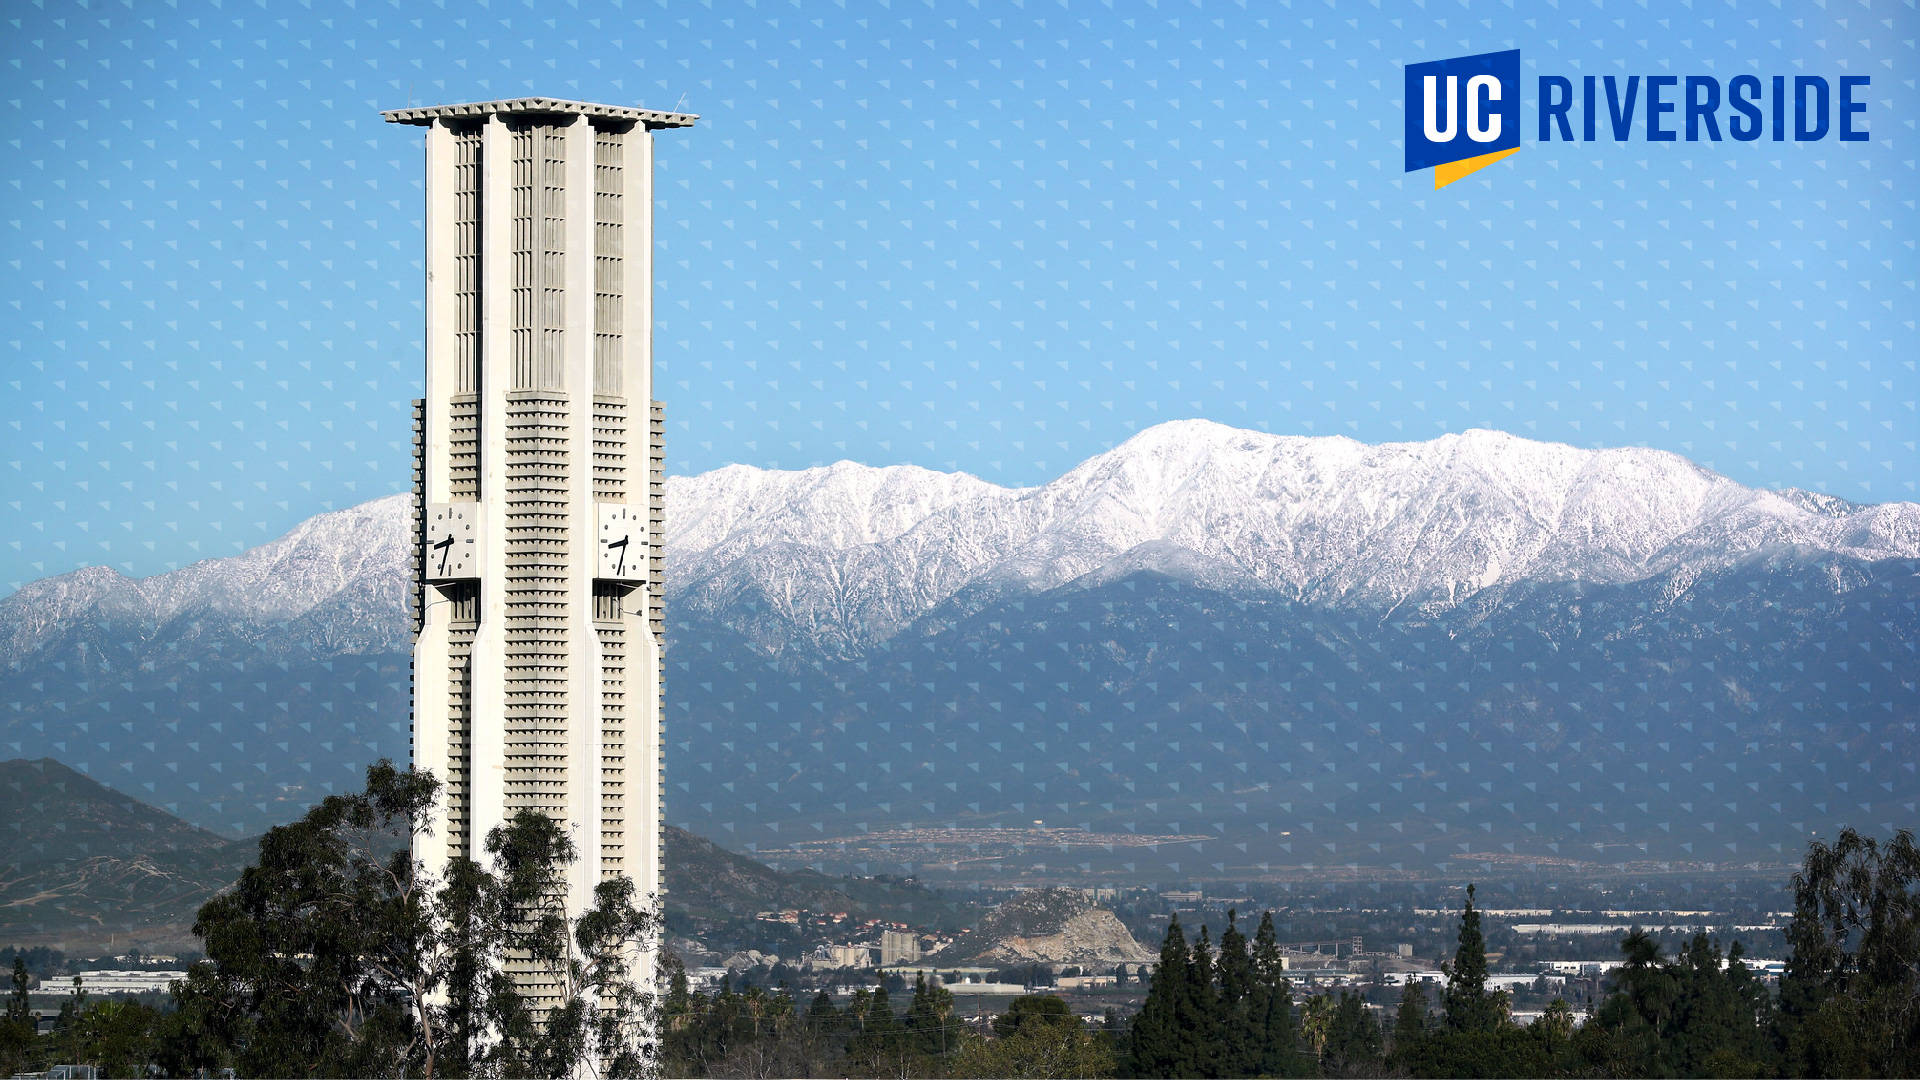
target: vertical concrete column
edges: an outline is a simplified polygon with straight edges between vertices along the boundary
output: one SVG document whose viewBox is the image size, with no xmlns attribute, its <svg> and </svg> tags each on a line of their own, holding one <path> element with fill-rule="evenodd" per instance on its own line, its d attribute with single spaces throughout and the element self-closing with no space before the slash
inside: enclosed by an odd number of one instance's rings
<svg viewBox="0 0 1920 1080">
<path fill-rule="evenodd" d="M 647 614 L 664 586 L 649 564 L 644 586 L 628 598 L 623 619 L 628 647 L 626 865 L 640 899 L 661 897 L 662 721 L 660 672 L 663 658 Z M 628 505 L 644 512 L 649 504 L 652 387 L 653 279 L 653 134 L 644 124 L 636 124 L 628 135 L 623 170 L 623 253 L 625 321 L 623 378 L 630 407 Z M 643 985 L 651 985 L 658 948 L 640 949 L 637 976 Z M 649 532 L 649 558 L 662 538 Z"/>
<path fill-rule="evenodd" d="M 598 561 L 599 526 L 593 491 L 593 361 L 595 341 L 595 134 L 588 116 L 579 115 L 565 128 L 564 321 L 564 382 L 569 403 L 569 530 L 572 539 L 568 546 L 568 690 L 570 702 L 566 825 L 579 853 L 570 877 L 569 908 L 576 914 L 589 907 L 600 875 L 602 656 L 593 616 L 593 590 Z"/>
<path fill-rule="evenodd" d="M 452 321 L 454 308 L 455 200 L 455 138 L 444 118 L 428 127 L 425 142 L 425 376 L 422 474 L 427 504 L 449 501 L 451 394 L 458 384 L 452 365 L 456 362 Z M 413 673 L 413 767 L 430 772 L 444 783 L 448 777 L 448 701 L 446 663 L 451 605 L 439 601 L 436 588 L 428 587 L 423 592 L 424 609 L 416 655 L 439 669 Z M 432 811 L 416 825 L 416 851 L 430 871 L 437 873 L 448 858 L 447 792 L 444 788 Z M 416 545 L 424 541 L 417 534 L 410 539 Z"/>
<path fill-rule="evenodd" d="M 626 353 L 623 362 L 623 379 L 627 397 L 634 405 L 634 415 L 641 416 L 652 397 L 652 321 L 653 299 L 652 274 L 653 222 L 653 134 L 643 125 L 636 124 L 626 137 L 623 173 L 625 188 L 623 195 L 624 247 L 623 251 Z M 644 439 L 634 438 L 635 443 L 644 444 Z"/>
<path fill-rule="evenodd" d="M 505 718 L 506 704 L 505 631 L 507 564 L 506 537 L 506 395 L 512 384 L 512 137 L 500 115 L 488 115 L 482 130 L 480 201 L 481 244 L 480 421 L 479 441 L 482 536 L 478 562 L 480 597 L 479 625 L 473 646 L 471 675 L 469 857 L 484 864 L 486 835 L 505 820 Z"/>
</svg>

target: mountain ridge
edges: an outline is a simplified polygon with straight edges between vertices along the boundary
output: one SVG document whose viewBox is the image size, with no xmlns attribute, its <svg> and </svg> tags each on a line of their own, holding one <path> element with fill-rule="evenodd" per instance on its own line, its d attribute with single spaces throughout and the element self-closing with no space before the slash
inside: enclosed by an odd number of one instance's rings
<svg viewBox="0 0 1920 1080">
<path fill-rule="evenodd" d="M 1920 507 L 1751 490 L 1660 451 L 1585 451 L 1484 432 L 1377 448 L 1341 438 L 1278 437 L 1189 421 L 1158 427 L 1038 488 L 1005 489 L 962 475 L 842 464 L 794 474 L 738 467 L 669 483 L 666 758 L 668 821 L 789 865 L 862 873 L 968 867 L 1202 865 L 1230 874 L 1339 858 L 1395 867 L 1440 865 L 1466 851 L 1573 862 L 1766 855 L 1791 847 L 1811 827 L 1913 815 L 1920 693 L 1899 662 L 1920 639 Z M 292 818 L 326 793 L 357 788 L 366 763 L 409 753 L 404 496 L 324 516 L 239 562 L 197 564 L 184 580 L 132 582 L 95 570 L 37 583 L 0 604 L 0 754 L 53 756 L 127 783 L 164 808 L 234 836 Z M 1218 835 L 1159 847 L 1019 838 L 1036 816 L 1110 836 Z M 1441 844 L 1402 815 L 1416 804 L 1449 831 Z"/>
<path fill-rule="evenodd" d="M 789 473 L 737 465 L 667 482 L 669 602 L 708 617 L 745 607 L 767 648 L 789 647 L 795 638 L 832 655 L 856 655 L 944 607 L 975 610 L 1009 596 L 1160 570 L 1220 589 L 1276 593 L 1319 606 L 1413 607 L 1443 615 L 1486 593 L 1529 582 L 1620 583 L 1674 574 L 1681 580 L 1787 548 L 1807 548 L 1864 560 L 1920 557 L 1920 503 L 1861 504 L 1798 489 L 1774 492 L 1744 487 L 1670 452 L 1629 448 L 1587 450 L 1478 429 L 1421 442 L 1366 444 L 1341 436 L 1272 436 L 1199 419 L 1157 424 L 1041 486 L 1006 489 L 963 473 L 845 463 Z M 99 566 L 35 581 L 0 602 L 0 643 L 15 657 L 37 651 L 62 629 L 101 620 L 177 636 L 208 620 L 247 638 L 284 625 L 325 648 L 348 654 L 405 648 L 404 628 L 388 617 L 405 590 L 407 496 L 394 495 L 317 516 L 256 550 L 137 580 Z"/>
<path fill-rule="evenodd" d="M 236 881 L 242 869 L 257 860 L 258 836 L 230 841 L 50 758 L 0 760 L 0 817 L 8 842 L 0 864 L 0 942 L 99 945 L 127 939 L 172 948 L 195 945 L 190 930 L 201 904 Z M 662 831 L 666 873 L 666 914 L 678 933 L 722 934 L 765 908 L 797 907 L 911 921 L 914 925 L 955 929 L 971 920 L 972 908 L 917 888 L 871 879 L 836 879 L 809 870 L 779 871 L 681 829 L 666 825 Z"/>
<path fill-rule="evenodd" d="M 73 934 L 99 943 L 130 934 L 171 946 L 186 943 L 197 906 L 236 879 L 253 841 L 230 840 L 152 806 L 51 758 L 0 760 L 0 821 L 7 841 L 0 862 L 0 930 L 10 942 L 41 943 L 71 940 Z"/>
</svg>

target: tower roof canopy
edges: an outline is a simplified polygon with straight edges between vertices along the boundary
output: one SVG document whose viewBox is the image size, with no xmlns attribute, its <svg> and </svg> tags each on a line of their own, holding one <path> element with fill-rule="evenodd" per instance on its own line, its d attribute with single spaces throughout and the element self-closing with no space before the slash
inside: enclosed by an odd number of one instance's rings
<svg viewBox="0 0 1920 1080">
<path fill-rule="evenodd" d="M 382 112 L 383 119 L 390 123 L 429 126 L 437 119 L 483 119 L 491 115 L 514 116 L 586 115 L 590 117 L 637 122 L 651 128 L 692 127 L 698 119 L 698 115 L 540 97 L 399 109 Z"/>
</svg>

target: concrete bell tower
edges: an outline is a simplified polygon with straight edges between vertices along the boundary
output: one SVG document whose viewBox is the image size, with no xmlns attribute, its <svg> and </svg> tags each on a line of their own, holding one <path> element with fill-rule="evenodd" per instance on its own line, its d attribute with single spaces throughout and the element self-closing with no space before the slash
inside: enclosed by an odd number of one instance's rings
<svg viewBox="0 0 1920 1080">
<path fill-rule="evenodd" d="M 566 888 L 569 911 L 585 911 L 597 882 L 618 874 L 634 879 L 640 897 L 660 893 L 663 421 L 651 394 L 653 132 L 694 125 L 695 115 L 539 98 L 385 111 L 385 121 L 425 127 L 425 398 L 415 403 L 415 500 L 413 761 L 445 783 L 437 816 L 416 838 L 416 851 L 430 868 L 462 854 L 484 863 L 486 834 L 522 807 L 547 813 L 566 827 L 579 853 Z M 520 969 L 523 990 L 555 1004 L 560 991 L 543 972 Z M 657 946 L 647 947 L 636 974 L 650 985 Z"/>
</svg>

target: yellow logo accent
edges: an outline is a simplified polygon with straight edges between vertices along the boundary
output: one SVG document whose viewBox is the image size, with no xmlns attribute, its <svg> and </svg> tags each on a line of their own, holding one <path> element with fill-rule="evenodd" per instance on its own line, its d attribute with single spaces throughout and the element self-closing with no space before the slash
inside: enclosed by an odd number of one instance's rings
<svg viewBox="0 0 1920 1080">
<path fill-rule="evenodd" d="M 1510 156 L 1518 152 L 1519 147 L 1513 147 L 1487 154 L 1437 165 L 1434 174 L 1434 186 L 1436 190 Z"/>
</svg>

